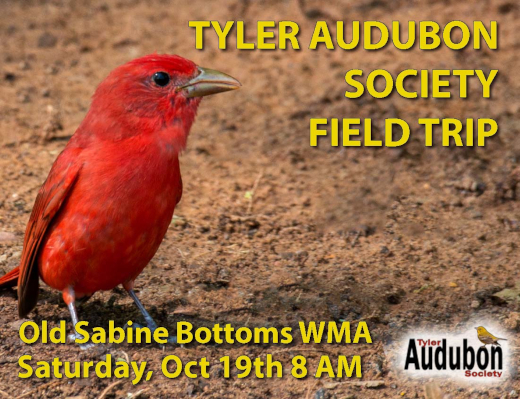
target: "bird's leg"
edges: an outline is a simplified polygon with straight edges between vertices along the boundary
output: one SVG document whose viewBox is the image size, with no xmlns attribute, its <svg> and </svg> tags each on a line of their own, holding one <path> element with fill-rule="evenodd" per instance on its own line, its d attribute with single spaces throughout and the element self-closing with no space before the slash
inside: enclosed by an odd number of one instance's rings
<svg viewBox="0 0 520 399">
<path fill-rule="evenodd" d="M 67 287 L 62 293 L 63 298 L 66 304 L 71 315 L 72 322 L 73 324 L 74 332 L 67 336 L 70 342 L 74 342 L 78 339 L 83 338 L 80 334 L 76 333 L 76 325 L 79 321 L 78 319 L 77 312 L 75 304 L 75 295 L 74 291 L 72 287 Z M 91 343 L 86 343 L 84 344 L 79 344 L 80 348 L 84 350 L 95 345 Z"/>
<path fill-rule="evenodd" d="M 157 323 L 153 319 L 150 314 L 146 310 L 133 289 L 133 281 L 129 281 L 131 282 L 124 283 L 123 286 L 133 300 L 136 305 L 142 314 L 144 318 L 148 328 L 150 329 L 152 336 L 153 333 L 158 327 Z M 168 343 L 173 343 L 173 344 L 177 342 L 177 338 L 174 336 L 169 336 L 167 339 Z M 133 326 L 138 328 L 142 327 L 134 322 Z"/>
<path fill-rule="evenodd" d="M 127 292 L 134 301 L 134 302 L 142 314 L 144 318 L 148 328 L 153 332 L 158 327 L 156 323 L 144 307 L 138 298 L 133 289 L 129 289 Z"/>
</svg>

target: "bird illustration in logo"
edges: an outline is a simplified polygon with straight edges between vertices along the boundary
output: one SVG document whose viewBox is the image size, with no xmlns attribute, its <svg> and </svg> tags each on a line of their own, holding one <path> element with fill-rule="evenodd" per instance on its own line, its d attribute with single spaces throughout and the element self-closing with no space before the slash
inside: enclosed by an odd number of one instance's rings
<svg viewBox="0 0 520 399">
<path fill-rule="evenodd" d="M 482 326 L 478 326 L 480 327 L 475 327 L 477 331 L 478 338 L 484 345 L 484 347 L 488 344 L 500 346 L 499 342 L 497 341 L 502 340 L 508 340 L 503 338 L 499 338 L 493 335 L 489 332 Z"/>
</svg>

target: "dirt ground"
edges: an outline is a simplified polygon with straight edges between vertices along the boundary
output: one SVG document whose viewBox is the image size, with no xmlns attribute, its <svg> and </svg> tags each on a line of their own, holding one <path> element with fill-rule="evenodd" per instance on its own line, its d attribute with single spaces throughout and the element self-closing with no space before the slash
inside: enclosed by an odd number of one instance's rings
<svg viewBox="0 0 520 399">
<path fill-rule="evenodd" d="M 520 8 L 515 1 L 371 1 L 201 1 L 180 2 L 123 0 L 89 1 L 0 0 L 0 274 L 18 265 L 24 230 L 38 189 L 54 161 L 85 114 L 96 85 L 116 66 L 149 52 L 176 53 L 205 66 L 224 71 L 242 81 L 242 90 L 204 99 L 181 161 L 185 193 L 166 237 L 153 261 L 137 281 L 138 296 L 160 324 L 170 328 L 183 319 L 200 326 L 230 323 L 236 326 L 298 326 L 299 321 L 367 320 L 374 345 L 303 345 L 297 340 L 289 349 L 277 345 L 159 347 L 152 345 L 116 345 L 84 351 L 73 345 L 25 345 L 19 340 L 15 289 L 0 293 L 0 397 L 96 397 L 115 380 L 19 380 L 18 357 L 27 353 L 44 360 L 58 356 L 64 360 L 99 360 L 107 353 L 136 360 L 150 360 L 150 368 L 155 370 L 168 352 L 189 360 L 207 356 L 212 365 L 210 379 L 167 379 L 159 374 L 135 387 L 127 380 L 111 388 L 105 397 L 178 398 L 423 398 L 426 381 L 409 380 L 395 373 L 391 366 L 389 344 L 410 328 L 453 330 L 470 319 L 492 319 L 507 332 L 513 360 L 511 378 L 501 385 L 470 386 L 438 379 L 441 392 L 449 398 L 514 398 L 520 393 L 519 360 L 520 302 L 507 302 L 493 295 L 520 282 L 519 267 L 520 201 L 514 193 L 520 180 L 520 35 Z M 391 45 L 381 51 L 256 51 L 218 50 L 214 35 L 206 35 L 207 49 L 197 52 L 188 20 L 244 20 L 252 38 L 257 20 L 291 20 L 300 23 L 300 44 L 308 44 L 316 20 L 435 20 L 442 24 L 454 19 L 499 21 L 499 51 L 396 51 Z M 498 120 L 501 132 L 483 148 L 425 148 L 419 133 L 403 149 L 333 148 L 325 142 L 317 148 L 309 148 L 309 117 L 372 117 L 379 135 L 383 119 L 396 116 L 412 122 L 420 117 L 489 117 Z M 491 100 L 485 100 L 476 92 L 461 100 L 406 100 L 396 96 L 383 100 L 345 100 L 343 76 L 352 67 L 369 71 L 380 67 L 396 73 L 404 69 L 500 69 Z M 347 379 L 293 379 L 219 378 L 218 359 L 224 355 L 257 357 L 272 352 L 286 364 L 293 355 L 304 354 L 314 366 L 324 350 L 329 356 L 361 354 L 363 358 L 363 381 L 384 381 L 376 388 L 349 384 Z M 123 290 L 97 294 L 79 310 L 81 318 L 104 327 L 111 318 L 121 325 L 130 319 L 140 321 L 139 313 Z M 43 285 L 37 310 L 30 315 L 35 321 L 70 319 L 58 293 Z"/>
</svg>

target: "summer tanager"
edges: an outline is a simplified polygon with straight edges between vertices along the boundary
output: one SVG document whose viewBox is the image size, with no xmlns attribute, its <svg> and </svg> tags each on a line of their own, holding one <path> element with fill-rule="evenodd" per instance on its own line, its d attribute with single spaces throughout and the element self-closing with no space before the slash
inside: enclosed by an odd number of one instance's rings
<svg viewBox="0 0 520 399">
<path fill-rule="evenodd" d="M 18 286 L 18 309 L 20 317 L 25 317 L 37 304 L 40 278 L 51 287 L 61 291 L 75 326 L 78 320 L 75 304 L 76 299 L 90 296 L 97 291 L 112 289 L 121 284 L 133 299 L 143 314 L 149 328 L 153 330 L 158 327 L 146 311 L 133 290 L 134 281 L 155 254 L 171 222 L 175 207 L 182 195 L 182 184 L 178 156 L 184 148 L 202 96 L 236 89 L 241 85 L 238 81 L 221 72 L 199 67 L 192 62 L 178 56 L 153 54 L 129 62 L 113 70 L 95 91 L 89 111 L 61 154 L 56 159 L 45 182 L 39 191 L 26 229 L 20 265 L 0 279 L 0 287 Z"/>
</svg>

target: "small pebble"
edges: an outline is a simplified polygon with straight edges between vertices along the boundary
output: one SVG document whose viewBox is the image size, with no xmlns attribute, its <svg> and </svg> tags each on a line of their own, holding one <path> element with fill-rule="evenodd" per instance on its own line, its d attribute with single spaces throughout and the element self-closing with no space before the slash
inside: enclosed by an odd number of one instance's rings
<svg viewBox="0 0 520 399">
<path fill-rule="evenodd" d="M 58 40 L 57 37 L 52 34 L 48 32 L 44 32 L 38 39 L 37 46 L 40 48 L 51 48 L 56 46 Z"/>
<path fill-rule="evenodd" d="M 474 300 L 475 301 L 472 301 L 470 306 L 472 307 L 470 308 L 476 309 L 480 307 L 480 302 L 476 300 Z"/>
<path fill-rule="evenodd" d="M 7 324 L 9 328 L 10 328 L 16 331 L 20 331 L 19 330 L 21 326 L 24 322 L 29 321 L 28 319 L 19 319 L 21 320 L 16 320 Z"/>
<path fill-rule="evenodd" d="M 23 61 L 19 63 L 18 68 L 20 70 L 26 70 L 30 69 L 30 65 L 25 61 Z"/>
<path fill-rule="evenodd" d="M 13 233 L 9 232 L 1 232 L 0 230 L 0 242 L 14 241 L 16 240 L 16 236 Z"/>
<path fill-rule="evenodd" d="M 504 322 L 505 326 L 509 329 L 514 330 L 520 330 L 520 312 L 510 312 L 508 317 Z"/>
<path fill-rule="evenodd" d="M 28 103 L 30 102 L 30 98 L 28 94 L 24 93 L 21 93 L 17 96 L 17 100 L 21 103 L 23 104 Z"/>
</svg>

